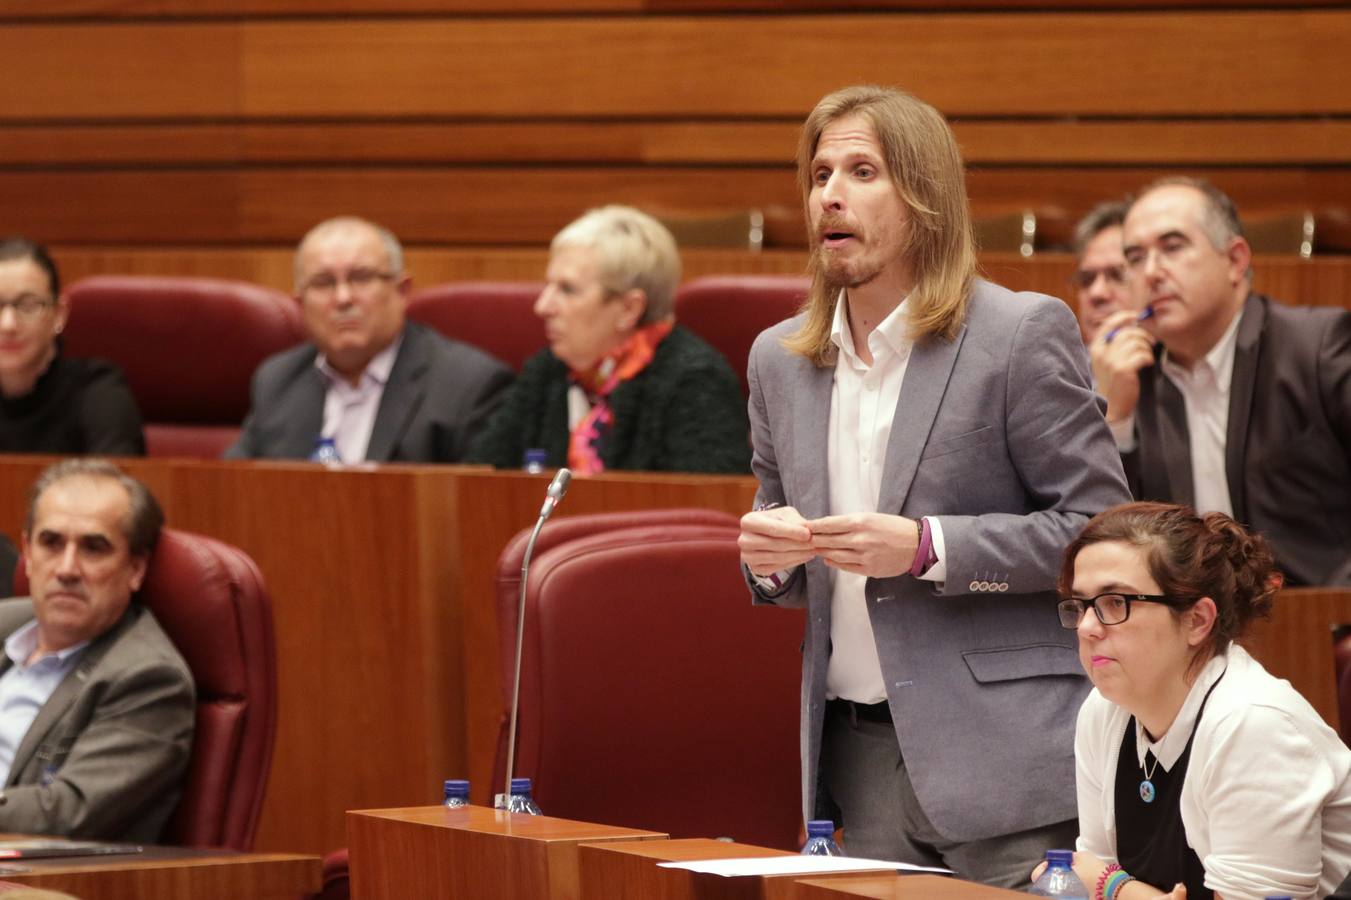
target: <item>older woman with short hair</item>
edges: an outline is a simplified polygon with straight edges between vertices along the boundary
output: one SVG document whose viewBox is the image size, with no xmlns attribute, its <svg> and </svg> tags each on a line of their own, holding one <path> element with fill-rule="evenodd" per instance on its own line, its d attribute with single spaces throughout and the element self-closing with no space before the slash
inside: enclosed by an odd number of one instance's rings
<svg viewBox="0 0 1351 900">
<path fill-rule="evenodd" d="M 615 469 L 700 472 L 743 472 L 749 469 L 749 446 L 745 406 L 737 380 L 726 360 L 714 349 L 673 320 L 674 293 L 680 277 L 679 256 L 671 233 L 652 217 L 628 206 L 607 206 L 589 212 L 560 231 L 552 242 L 545 287 L 534 306 L 544 324 L 549 347 L 527 361 L 518 380 L 470 451 L 469 460 L 506 468 L 522 466 L 527 450 L 542 451 L 546 467 L 568 466 L 581 475 Z"/>
<path fill-rule="evenodd" d="M 1112 508 L 1096 516 L 1067 550 L 1060 579 L 1062 625 L 1077 629 L 1081 662 L 1095 685 L 1077 717 L 1076 751 L 1080 835 L 1074 867 L 1097 900 L 1144 900 L 1184 886 L 1190 898 L 1326 897 L 1351 870 L 1351 753 L 1311 706 L 1287 682 L 1273 677 L 1236 642 L 1254 619 L 1268 615 L 1280 579 L 1266 542 L 1220 512 L 1200 516 L 1189 508 L 1161 503 L 1134 503 Z"/>
</svg>

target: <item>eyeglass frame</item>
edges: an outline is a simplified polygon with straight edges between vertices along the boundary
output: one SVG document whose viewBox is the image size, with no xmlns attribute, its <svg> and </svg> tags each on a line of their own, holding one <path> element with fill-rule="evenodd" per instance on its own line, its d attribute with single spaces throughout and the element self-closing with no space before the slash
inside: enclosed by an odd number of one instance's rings
<svg viewBox="0 0 1351 900">
<path fill-rule="evenodd" d="M 2 315 L 5 309 L 12 309 L 16 318 L 21 321 L 35 321 L 45 309 L 54 308 L 57 304 L 57 299 L 53 297 L 44 297 L 34 294 L 24 294 L 12 299 L 0 299 L 0 315 Z"/>
<path fill-rule="evenodd" d="M 336 295 L 340 286 L 345 284 L 353 295 L 365 295 L 374 289 L 377 282 L 392 283 L 400 277 L 397 273 L 364 267 L 358 267 L 343 273 L 341 277 L 333 273 L 325 272 L 317 273 L 300 286 L 299 292 L 302 296 L 308 294 L 318 297 L 327 297 Z M 316 279 L 322 279 L 321 283 L 315 284 Z M 328 278 L 332 278 L 332 284 L 327 283 Z M 354 276 L 359 276 L 360 280 L 354 280 Z"/>
<path fill-rule="evenodd" d="M 1095 268 L 1077 268 L 1067 279 L 1070 285 L 1077 290 L 1088 290 L 1095 284 L 1100 277 L 1106 279 L 1109 285 L 1124 286 L 1129 282 L 1131 275 L 1130 267 L 1125 264 Z"/>
<path fill-rule="evenodd" d="M 1177 609 L 1180 603 L 1175 599 L 1164 595 L 1132 594 L 1119 591 L 1107 591 L 1093 597 L 1084 599 L 1073 597 L 1065 597 L 1057 603 L 1057 612 L 1060 617 L 1060 625 L 1067 630 L 1076 630 L 1081 624 L 1089 609 L 1092 609 L 1100 624 L 1106 627 L 1122 624 L 1128 620 L 1131 612 L 1131 602 L 1146 602 L 1162 604 Z M 1119 621 L 1107 622 L 1097 604 L 1100 599 L 1110 596 L 1122 598 L 1125 604 L 1125 613 Z M 1076 619 L 1073 625 L 1067 624 L 1062 611 L 1067 610 L 1067 604 L 1073 604 L 1076 611 Z"/>
</svg>

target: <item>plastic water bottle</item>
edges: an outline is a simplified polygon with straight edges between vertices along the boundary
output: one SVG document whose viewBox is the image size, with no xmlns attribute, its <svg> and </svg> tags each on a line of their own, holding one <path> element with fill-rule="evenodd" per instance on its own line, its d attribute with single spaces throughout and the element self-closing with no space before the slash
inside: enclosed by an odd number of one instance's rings
<svg viewBox="0 0 1351 900">
<path fill-rule="evenodd" d="M 833 820 L 810 820 L 807 824 L 807 840 L 801 851 L 801 855 L 826 856 L 844 856 L 843 852 L 833 838 L 835 828 Z"/>
<path fill-rule="evenodd" d="M 524 451 L 523 464 L 524 471 L 531 474 L 539 474 L 545 471 L 547 459 L 547 450 L 540 448 L 531 448 Z"/>
<path fill-rule="evenodd" d="M 316 441 L 315 448 L 309 459 L 313 462 L 318 462 L 328 466 L 341 466 L 343 461 L 337 449 L 334 437 L 320 436 Z"/>
<path fill-rule="evenodd" d="M 1063 898 L 1063 900 L 1088 900 L 1089 892 L 1072 868 L 1073 852 L 1069 850 L 1048 850 L 1046 854 L 1047 867 L 1043 873 L 1034 883 L 1029 893 L 1036 896 Z"/>
<path fill-rule="evenodd" d="M 542 815 L 540 808 L 532 798 L 532 783 L 530 778 L 512 778 L 509 795 L 506 799 L 506 811 L 534 815 Z"/>
<path fill-rule="evenodd" d="M 443 806 L 450 808 L 464 807 L 469 805 L 469 781 L 461 779 L 450 779 L 444 781 L 444 797 Z"/>
</svg>

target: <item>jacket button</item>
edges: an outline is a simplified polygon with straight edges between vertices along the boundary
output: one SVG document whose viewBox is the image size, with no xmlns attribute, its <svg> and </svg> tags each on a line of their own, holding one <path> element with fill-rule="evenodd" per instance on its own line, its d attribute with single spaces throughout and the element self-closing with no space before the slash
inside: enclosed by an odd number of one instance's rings
<svg viewBox="0 0 1351 900">
<path fill-rule="evenodd" d="M 974 593 L 980 589 L 980 582 L 973 580 L 969 585 L 969 590 Z"/>
</svg>

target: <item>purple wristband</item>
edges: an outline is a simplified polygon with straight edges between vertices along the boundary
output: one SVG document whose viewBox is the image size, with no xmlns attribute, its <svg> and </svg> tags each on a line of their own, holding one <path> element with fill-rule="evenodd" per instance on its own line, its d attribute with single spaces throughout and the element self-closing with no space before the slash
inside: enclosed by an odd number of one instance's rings
<svg viewBox="0 0 1351 900">
<path fill-rule="evenodd" d="M 908 573 L 913 577 L 922 577 L 937 561 L 937 557 L 933 547 L 932 532 L 927 518 L 918 519 L 919 535 L 918 548 Z"/>
</svg>

